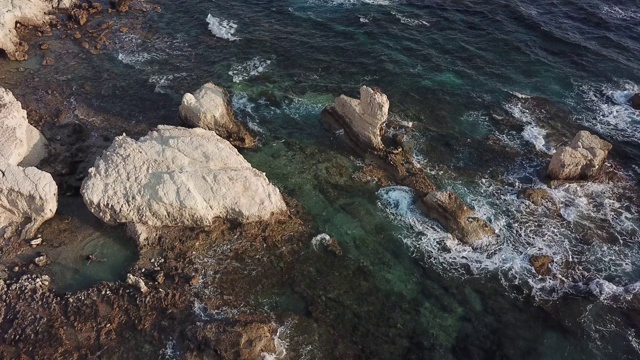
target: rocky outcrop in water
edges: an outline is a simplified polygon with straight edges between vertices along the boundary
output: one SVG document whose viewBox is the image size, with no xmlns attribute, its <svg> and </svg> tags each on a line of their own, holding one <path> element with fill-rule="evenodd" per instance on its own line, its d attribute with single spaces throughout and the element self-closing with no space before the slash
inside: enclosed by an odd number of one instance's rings
<svg viewBox="0 0 640 360">
<path fill-rule="evenodd" d="M 23 228 L 22 237 L 30 237 L 34 236 L 40 225 L 54 216 L 57 208 L 57 187 L 51 175 L 32 167 L 25 168 L 5 163 L 0 163 L 0 231 L 5 238 L 14 235 L 10 229 L 15 228 L 27 218 L 30 222 Z"/>
<path fill-rule="evenodd" d="M 497 237 L 495 231 L 485 220 L 478 217 L 476 213 L 452 192 L 434 191 L 427 195 L 423 200 L 428 216 L 438 221 L 444 228 L 461 242 L 476 248 L 480 248 Z"/>
<path fill-rule="evenodd" d="M 10 91 L 0 87 L 0 163 L 4 162 L 15 165 L 28 166 L 36 166 L 46 155 L 46 147 L 47 141 L 37 129 L 28 123 L 26 112 Z"/>
<path fill-rule="evenodd" d="M 344 129 L 345 134 L 355 147 L 366 153 L 368 151 L 383 151 L 384 147 L 382 139 L 383 133 L 383 124 L 387 119 L 389 111 L 389 101 L 386 95 L 376 88 L 373 89 L 363 85 L 360 89 L 360 100 L 342 95 L 323 110 L 322 115 L 323 122 L 328 129 L 333 130 Z"/>
<path fill-rule="evenodd" d="M 117 11 L 122 13 L 128 11 L 130 6 L 131 0 L 112 0 L 111 3 L 112 5 Z"/>
<path fill-rule="evenodd" d="M 226 92 L 223 88 L 211 83 L 207 83 L 194 93 L 186 93 L 183 97 L 179 110 L 179 116 L 184 123 L 190 126 L 199 127 L 208 130 L 215 131 L 218 135 L 239 147 L 251 147 L 255 145 L 255 140 L 242 124 L 236 120 Z"/>
<path fill-rule="evenodd" d="M 0 0 L 0 49 L 4 50 L 11 60 L 27 60 L 26 52 L 28 48 L 27 44 L 20 41 L 15 28 L 17 23 L 27 26 L 33 26 L 42 25 L 48 22 L 49 18 L 48 13 L 55 9 L 62 8 L 67 8 L 73 5 L 74 1 L 66 0 L 62 1 L 52 0 Z"/>
<path fill-rule="evenodd" d="M 548 174 L 551 179 L 556 180 L 585 180 L 590 179 L 596 176 L 602 171 L 602 167 L 610 150 L 613 145 L 586 131 L 579 131 L 569 146 L 560 147 L 553 156 L 548 168 Z"/>
<path fill-rule="evenodd" d="M 530 258 L 530 262 L 537 274 L 541 276 L 550 276 L 552 273 L 551 265 L 554 261 L 553 257 L 546 255 L 535 255 Z"/>
<path fill-rule="evenodd" d="M 630 104 L 632 107 L 633 108 L 637 110 L 640 110 L 640 93 L 637 93 L 633 95 L 630 100 Z"/>
<path fill-rule="evenodd" d="M 96 162 L 82 185 L 81 192 L 86 204 L 95 215 L 107 223 L 133 223 L 151 226 L 209 226 L 217 217 L 243 222 L 267 219 L 287 209 L 280 191 L 269 182 L 265 175 L 252 167 L 231 145 L 214 132 L 201 129 L 190 129 L 166 126 L 160 127 L 137 141 L 125 136 L 118 137 Z"/>
</svg>

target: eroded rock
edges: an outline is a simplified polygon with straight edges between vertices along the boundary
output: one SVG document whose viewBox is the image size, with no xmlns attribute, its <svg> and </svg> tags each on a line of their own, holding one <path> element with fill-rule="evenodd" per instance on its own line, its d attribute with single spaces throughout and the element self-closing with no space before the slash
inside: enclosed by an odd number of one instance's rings
<svg viewBox="0 0 640 360">
<path fill-rule="evenodd" d="M 25 168 L 5 163 L 0 163 L 0 228 L 9 227 L 13 224 L 19 224 L 28 219 L 28 224 L 23 228 L 22 237 L 33 237 L 40 226 L 47 220 L 51 219 L 55 214 L 57 207 L 57 187 L 51 175 L 47 173 L 32 167 Z"/>
<path fill-rule="evenodd" d="M 332 130 L 343 129 L 354 146 L 365 152 L 370 151 L 382 151 L 384 147 L 382 139 L 383 131 L 383 124 L 387 119 L 389 111 L 389 101 L 386 95 L 376 88 L 370 88 L 363 85 L 360 89 L 360 100 L 342 95 L 324 109 L 322 113 L 322 119 L 326 127 Z"/>
<path fill-rule="evenodd" d="M 4 162 L 15 165 L 28 166 L 36 166 L 46 155 L 46 149 L 47 141 L 37 129 L 28 123 L 26 112 L 10 91 L 0 87 L 0 163 Z"/>
<path fill-rule="evenodd" d="M 444 228 L 461 242 L 465 244 L 469 245 L 475 249 L 483 247 L 487 243 L 495 241 L 496 237 L 495 230 L 484 220 L 478 217 L 476 213 L 452 192 L 439 191 L 435 191 L 428 194 L 423 200 L 428 216 L 439 222 Z"/>
<path fill-rule="evenodd" d="M 554 261 L 553 257 L 546 255 L 535 255 L 530 258 L 530 262 L 536 272 L 541 276 L 550 276 L 552 273 L 551 265 Z"/>
<path fill-rule="evenodd" d="M 64 0 L 60 1 L 54 0 L 0 0 L 0 49 L 5 51 L 9 59 L 22 61 L 27 59 L 26 48 L 22 45 L 15 28 L 17 23 L 27 26 L 36 26 L 46 24 L 50 18 L 47 14 L 55 9 L 69 8 L 77 1 L 73 0 Z"/>
<path fill-rule="evenodd" d="M 273 215 L 287 211 L 284 199 L 277 188 L 271 184 L 263 173 L 255 169 L 226 141 L 213 132 L 201 129 L 190 129 L 167 126 L 160 127 L 137 141 L 125 136 L 119 136 L 97 161 L 80 188 L 86 204 L 95 215 L 107 223 L 135 223 L 154 227 L 161 226 L 211 226 L 217 217 L 243 222 L 270 219 Z"/>
<path fill-rule="evenodd" d="M 236 146 L 245 147 L 251 147 L 255 145 L 255 140 L 245 128 L 235 118 L 226 92 L 223 88 L 211 83 L 207 83 L 194 93 L 186 93 L 183 97 L 179 110 L 179 115 L 183 122 L 188 125 L 214 131 L 221 137 L 230 141 Z"/>
<path fill-rule="evenodd" d="M 548 168 L 548 175 L 554 180 L 585 180 L 590 179 L 598 175 L 601 171 L 607 156 L 613 145 L 586 131 L 580 131 L 574 138 L 569 146 L 560 147 L 553 156 Z"/>
<path fill-rule="evenodd" d="M 631 97 L 630 102 L 631 107 L 637 110 L 640 110 L 640 93 L 636 93 Z"/>
<path fill-rule="evenodd" d="M 131 274 L 127 274 L 126 282 L 127 284 L 137 288 L 144 294 L 145 294 L 149 291 L 147 287 L 142 279 Z"/>
<path fill-rule="evenodd" d="M 131 0 L 112 0 L 111 2 L 113 6 L 117 11 L 122 13 L 128 11 L 130 6 Z"/>
</svg>

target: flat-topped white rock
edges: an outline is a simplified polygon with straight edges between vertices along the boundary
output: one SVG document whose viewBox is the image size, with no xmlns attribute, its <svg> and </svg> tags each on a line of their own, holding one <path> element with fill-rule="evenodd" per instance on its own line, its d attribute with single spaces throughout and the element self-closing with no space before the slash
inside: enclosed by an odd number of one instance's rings
<svg viewBox="0 0 640 360">
<path fill-rule="evenodd" d="M 0 87 L 0 163 L 7 163 L 15 165 L 28 166 L 35 166 L 45 157 L 47 141 L 37 129 L 28 123 L 26 112 L 10 91 Z"/>
<path fill-rule="evenodd" d="M 70 8 L 76 1 L 74 0 L 0 0 L 0 49 L 4 50 L 9 58 L 13 60 L 26 60 L 26 50 L 28 46 L 20 41 L 15 28 L 17 22 L 29 26 L 34 26 L 46 24 L 49 19 L 48 13 L 55 9 L 62 8 Z"/>
<path fill-rule="evenodd" d="M 22 232 L 22 237 L 30 237 L 34 236 L 40 225 L 54 216 L 57 208 L 57 187 L 51 175 L 47 173 L 32 167 L 25 168 L 6 163 L 0 163 L 0 229 L 5 230 L 9 227 L 18 225 L 25 219 L 31 219 Z M 3 230 L 1 236 L 6 234 Z"/>
<path fill-rule="evenodd" d="M 207 226 L 212 224 L 217 217 L 247 222 L 267 219 L 287 209 L 280 191 L 269 182 L 264 173 L 253 168 L 232 145 L 212 131 L 165 126 L 160 127 L 137 141 L 125 136 L 118 137 L 96 162 L 83 183 L 81 193 L 88 207 L 97 217 L 110 224 L 131 223 L 149 226 Z"/>
<path fill-rule="evenodd" d="M 242 125 L 238 123 L 234 116 L 227 93 L 224 89 L 212 83 L 207 83 L 192 94 L 187 92 L 183 97 L 179 110 L 180 119 L 189 126 L 198 127 L 208 130 L 214 131 L 223 138 L 233 142 L 236 146 L 249 147 L 254 145 L 254 141 L 250 135 Z"/>
<path fill-rule="evenodd" d="M 382 141 L 383 124 L 387 119 L 389 111 L 389 101 L 386 95 L 376 89 L 363 86 L 360 89 L 360 100 L 341 95 L 323 111 L 323 121 L 331 123 L 330 127 L 344 128 L 346 134 L 356 147 L 366 151 L 371 150 L 378 151 L 384 149 Z"/>
</svg>

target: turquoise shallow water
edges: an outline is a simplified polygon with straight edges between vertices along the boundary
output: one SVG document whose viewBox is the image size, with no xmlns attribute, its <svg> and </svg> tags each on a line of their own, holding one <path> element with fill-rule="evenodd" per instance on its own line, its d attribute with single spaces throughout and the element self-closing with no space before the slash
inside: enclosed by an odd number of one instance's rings
<svg viewBox="0 0 640 360">
<path fill-rule="evenodd" d="M 289 196 L 299 201 L 312 217 L 316 228 L 337 238 L 346 254 L 338 260 L 310 246 L 300 257 L 297 272 L 287 287 L 256 295 L 255 300 L 276 314 L 285 324 L 290 313 L 305 317 L 322 329 L 313 337 L 293 323 L 283 335 L 290 358 L 335 358 L 343 354 L 364 359 L 477 358 L 544 358 L 548 359 L 637 358 L 640 350 L 639 261 L 638 178 L 640 154 L 640 115 L 625 104 L 640 82 L 636 59 L 640 49 L 640 4 L 636 1 L 404 1 L 386 0 L 174 1 L 158 0 L 162 13 L 149 12 L 144 34 L 114 34 L 115 43 L 104 55 L 76 60 L 77 69 L 64 81 L 84 86 L 75 98 L 100 111 L 142 124 L 177 124 L 176 113 L 182 95 L 210 80 L 231 90 L 236 115 L 260 133 L 261 147 L 243 154 Z M 496 228 L 503 242 L 487 253 L 477 253 L 456 244 L 436 223 L 424 218 L 414 206 L 416 200 L 407 188 L 366 186 L 352 178 L 360 166 L 336 134 L 325 133 L 320 124 L 320 110 L 342 92 L 354 96 L 362 84 L 378 86 L 391 98 L 391 111 L 403 121 L 415 123 L 416 159 L 440 187 L 456 191 Z M 561 212 L 558 217 L 518 199 L 517 192 L 524 187 L 545 187 L 539 176 L 554 149 L 585 127 L 615 144 L 611 163 L 621 170 L 624 180 L 617 184 L 577 184 L 551 190 Z M 585 277 L 538 279 L 528 261 L 530 254 L 553 254 L 559 270 L 565 263 L 582 271 Z"/>
</svg>

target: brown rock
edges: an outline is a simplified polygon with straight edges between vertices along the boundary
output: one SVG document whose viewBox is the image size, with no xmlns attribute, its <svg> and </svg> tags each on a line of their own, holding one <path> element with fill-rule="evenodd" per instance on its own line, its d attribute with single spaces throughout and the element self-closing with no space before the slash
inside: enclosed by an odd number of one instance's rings
<svg viewBox="0 0 640 360">
<path fill-rule="evenodd" d="M 114 7 L 117 11 L 122 13 L 128 11 L 130 6 L 131 0 L 116 0 L 111 2 Z"/>
<path fill-rule="evenodd" d="M 200 283 L 201 279 L 201 278 L 200 274 L 194 274 L 189 281 L 189 285 L 192 286 L 198 285 Z"/>
<path fill-rule="evenodd" d="M 640 93 L 637 93 L 633 95 L 630 100 L 630 104 L 632 107 L 633 108 L 637 110 L 640 110 Z"/>
<path fill-rule="evenodd" d="M 552 205 L 553 207 L 557 207 L 557 203 L 551 194 L 545 189 L 524 189 L 519 192 L 518 196 L 529 201 L 535 205 L 538 206 Z"/>
<path fill-rule="evenodd" d="M 71 11 L 71 16 L 74 22 L 75 22 L 80 26 L 81 26 L 85 25 L 88 20 L 89 16 L 89 12 L 87 10 L 79 9 L 75 9 Z"/>
<path fill-rule="evenodd" d="M 461 242 L 475 248 L 480 248 L 485 244 L 487 240 L 496 240 L 496 234 L 494 229 L 484 220 L 478 217 L 475 212 L 470 208 L 458 197 L 453 192 L 433 191 L 426 196 L 423 200 L 426 210 L 427 215 L 441 224 L 444 228 Z"/>
<path fill-rule="evenodd" d="M 42 63 L 43 66 L 49 66 L 54 64 L 54 60 L 53 59 L 49 57 L 45 57 Z"/>
<path fill-rule="evenodd" d="M 530 258 L 530 262 L 536 272 L 541 276 L 549 276 L 553 273 L 550 266 L 554 261 L 553 257 L 546 255 L 535 255 Z"/>
<path fill-rule="evenodd" d="M 79 39 L 83 36 L 78 32 L 77 31 L 74 35 L 74 36 L 75 39 Z"/>
<path fill-rule="evenodd" d="M 586 131 L 580 131 L 574 138 L 570 145 L 562 147 L 554 154 L 548 168 L 548 175 L 554 180 L 585 180 L 593 178 L 600 173 L 607 156 L 613 145 Z"/>
<path fill-rule="evenodd" d="M 89 49 L 90 45 L 87 41 L 83 41 L 81 44 L 81 46 L 85 49 Z"/>
<path fill-rule="evenodd" d="M 40 49 L 43 50 L 47 50 L 49 49 L 49 45 L 45 43 L 41 43 L 40 45 Z"/>
</svg>

